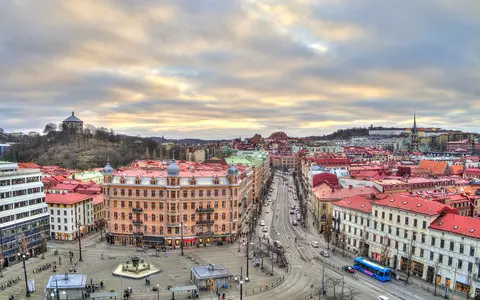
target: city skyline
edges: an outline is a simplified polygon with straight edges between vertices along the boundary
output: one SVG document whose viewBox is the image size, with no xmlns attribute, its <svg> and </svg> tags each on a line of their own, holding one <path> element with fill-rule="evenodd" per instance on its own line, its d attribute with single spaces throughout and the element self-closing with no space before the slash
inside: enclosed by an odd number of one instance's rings
<svg viewBox="0 0 480 300">
<path fill-rule="evenodd" d="M 394 4 L 371 0 L 352 2 L 323 1 L 318 3 L 306 1 L 246 1 L 206 2 L 178 1 L 166 3 L 144 1 L 62 2 L 60 6 L 56 1 L 19 1 L 0 4 L 1 11 L 5 12 L 0 23 L 0 73 L 4 79 L 0 84 L 0 116 L 4 121 L 0 127 L 10 131 L 41 131 L 46 123 L 63 121 L 72 111 L 87 124 L 106 127 L 131 135 L 213 139 L 252 136 L 255 132 L 267 136 L 274 131 L 285 131 L 291 136 L 324 135 L 341 128 L 377 126 L 412 127 L 414 109 L 419 127 L 438 127 L 476 132 L 479 125 L 480 102 L 477 98 L 480 91 L 476 84 L 479 64 L 474 36 L 479 24 L 475 1 L 456 3 L 441 2 L 421 3 L 409 1 Z"/>
</svg>

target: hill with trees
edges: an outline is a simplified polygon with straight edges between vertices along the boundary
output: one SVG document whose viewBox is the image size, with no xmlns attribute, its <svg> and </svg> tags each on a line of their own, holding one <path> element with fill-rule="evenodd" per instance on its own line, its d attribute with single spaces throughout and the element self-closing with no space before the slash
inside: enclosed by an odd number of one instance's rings
<svg viewBox="0 0 480 300">
<path fill-rule="evenodd" d="M 108 158 L 113 167 L 128 165 L 133 161 L 139 159 L 168 159 L 174 157 L 181 160 L 186 159 L 187 148 L 177 144 L 168 147 L 150 138 L 145 138 L 116 134 L 113 130 L 102 127 L 96 128 L 91 125 L 85 125 L 83 134 L 72 134 L 62 130 L 57 132 L 57 127 L 54 123 L 50 123 L 45 126 L 44 135 L 34 136 L 13 137 L 8 135 L 3 136 L 3 140 L 16 143 L 10 146 L 4 154 L 2 160 L 17 162 L 34 162 L 40 165 L 58 165 L 65 168 L 84 169 L 103 167 Z"/>
</svg>

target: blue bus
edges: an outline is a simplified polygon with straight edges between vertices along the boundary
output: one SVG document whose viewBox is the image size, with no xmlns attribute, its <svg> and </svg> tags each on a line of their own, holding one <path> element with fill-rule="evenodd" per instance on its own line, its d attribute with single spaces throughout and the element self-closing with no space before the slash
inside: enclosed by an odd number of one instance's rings
<svg viewBox="0 0 480 300">
<path fill-rule="evenodd" d="M 392 271 L 390 268 L 383 267 L 366 259 L 362 257 L 359 257 L 354 259 L 354 267 L 357 271 L 362 272 L 383 282 L 392 280 L 391 279 L 391 275 Z"/>
</svg>

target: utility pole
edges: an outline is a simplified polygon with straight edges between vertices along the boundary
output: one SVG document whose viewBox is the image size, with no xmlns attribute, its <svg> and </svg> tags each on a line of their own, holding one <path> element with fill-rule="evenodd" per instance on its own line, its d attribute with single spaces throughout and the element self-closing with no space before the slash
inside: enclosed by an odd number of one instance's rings
<svg viewBox="0 0 480 300">
<path fill-rule="evenodd" d="M 246 256 L 246 278 L 250 277 L 249 276 L 249 247 L 250 241 L 249 243 L 250 235 L 251 234 L 247 233 L 247 239 Z"/>
<path fill-rule="evenodd" d="M 83 261 L 82 255 L 81 240 L 81 239 L 80 222 L 78 221 L 77 220 L 78 236 L 79 253 L 79 260 L 80 262 Z"/>
<path fill-rule="evenodd" d="M 325 279 L 325 268 L 323 260 L 322 261 L 322 293 L 320 294 L 324 295 L 326 294 Z"/>
<path fill-rule="evenodd" d="M 184 231 L 183 224 L 183 220 L 181 223 L 181 229 L 180 227 L 181 233 L 181 240 L 180 244 L 181 248 L 181 256 L 184 256 L 183 238 L 183 229 Z"/>
<path fill-rule="evenodd" d="M 262 250 L 261 237 L 259 237 L 259 245 L 261 260 L 261 268 L 263 271 L 263 254 Z"/>
</svg>

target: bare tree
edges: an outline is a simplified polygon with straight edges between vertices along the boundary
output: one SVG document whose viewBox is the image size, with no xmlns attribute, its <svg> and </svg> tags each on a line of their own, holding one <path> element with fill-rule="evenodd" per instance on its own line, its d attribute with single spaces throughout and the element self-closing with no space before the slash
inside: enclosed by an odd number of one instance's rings
<svg viewBox="0 0 480 300">
<path fill-rule="evenodd" d="M 368 256 L 367 243 L 367 232 L 366 227 L 364 227 L 361 238 L 360 242 L 359 253 L 360 256 L 364 257 Z"/>
<path fill-rule="evenodd" d="M 348 287 L 350 295 L 349 296 L 350 300 L 356 299 L 360 299 L 357 297 L 355 297 L 361 294 L 359 291 L 357 291 L 350 287 Z"/>
<path fill-rule="evenodd" d="M 40 236 L 41 248 L 42 253 L 46 252 L 47 250 L 47 240 L 48 238 L 44 229 L 43 227 L 40 232 Z"/>
<path fill-rule="evenodd" d="M 434 295 L 436 295 L 437 285 L 437 275 L 439 271 L 439 264 L 440 266 L 439 258 L 437 258 L 436 262 L 435 260 L 435 265 L 434 282 Z"/>
<path fill-rule="evenodd" d="M 342 255 L 346 254 L 345 253 L 345 249 L 347 241 L 347 239 L 345 231 L 343 231 L 340 233 L 339 240 L 339 244 L 342 249 Z"/>
<path fill-rule="evenodd" d="M 383 238 L 383 242 L 381 246 L 380 264 L 385 265 L 389 265 L 390 253 L 390 239 L 389 239 L 386 234 Z"/>
<path fill-rule="evenodd" d="M 90 138 L 91 137 L 94 135 L 95 135 L 96 129 L 96 127 L 90 124 L 86 124 L 83 131 L 85 135 Z"/>
<path fill-rule="evenodd" d="M 333 294 L 335 300 L 336 298 L 336 286 L 341 285 L 343 281 L 342 280 L 341 278 L 329 278 L 328 280 L 332 286 L 333 288 Z"/>
<path fill-rule="evenodd" d="M 411 273 L 412 265 L 413 246 L 413 237 L 415 234 L 415 232 L 412 232 L 410 240 L 410 244 L 408 253 L 407 268 L 407 278 L 405 282 L 407 284 Z"/>
<path fill-rule="evenodd" d="M 327 249 L 329 249 L 330 241 L 331 243 L 332 239 L 333 231 L 332 233 L 333 228 L 332 223 L 332 219 L 331 217 L 327 218 L 327 219 L 323 233 L 324 238 L 327 243 Z"/>
<path fill-rule="evenodd" d="M 21 232 L 18 236 L 18 241 L 19 251 L 21 248 L 21 253 L 26 254 L 26 252 L 28 249 L 28 244 L 25 236 L 23 232 Z"/>
<path fill-rule="evenodd" d="M 48 134 L 52 132 L 55 132 L 57 129 L 57 125 L 54 123 L 51 122 L 47 124 L 46 125 L 43 132 L 44 134 Z"/>
</svg>

